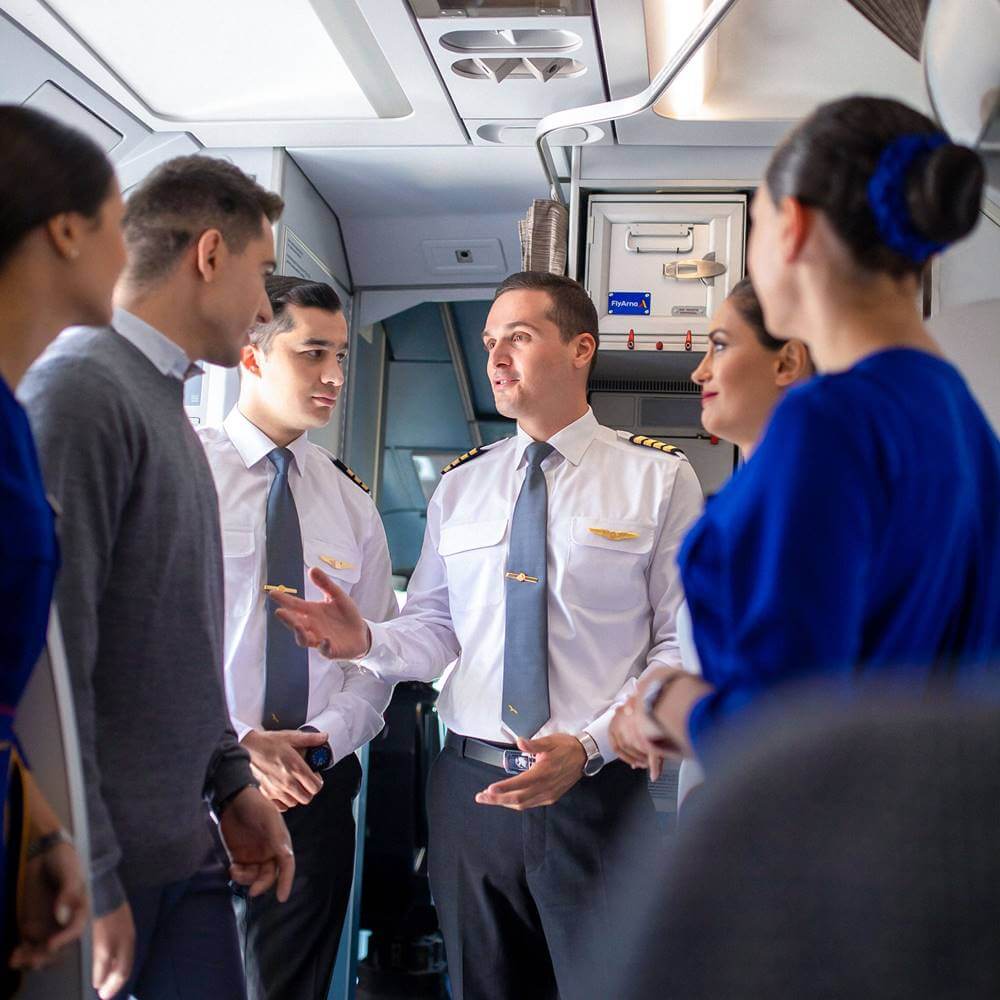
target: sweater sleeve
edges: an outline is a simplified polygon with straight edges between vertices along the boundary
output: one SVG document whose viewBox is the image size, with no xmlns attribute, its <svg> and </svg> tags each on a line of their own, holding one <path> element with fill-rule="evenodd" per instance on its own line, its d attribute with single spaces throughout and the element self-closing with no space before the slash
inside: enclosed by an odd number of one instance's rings
<svg viewBox="0 0 1000 1000">
<path fill-rule="evenodd" d="M 100 917 L 124 903 L 125 895 L 117 870 L 122 855 L 102 792 L 102 778 L 97 757 L 95 707 L 95 670 L 98 642 L 98 616 L 122 512 L 128 500 L 140 444 L 117 391 L 98 367 L 84 360 L 55 357 L 41 361 L 23 378 L 18 392 L 31 420 L 46 485 L 61 507 L 60 542 L 63 560 L 56 591 L 76 709 L 90 829 L 91 869 L 95 914 Z"/>
</svg>

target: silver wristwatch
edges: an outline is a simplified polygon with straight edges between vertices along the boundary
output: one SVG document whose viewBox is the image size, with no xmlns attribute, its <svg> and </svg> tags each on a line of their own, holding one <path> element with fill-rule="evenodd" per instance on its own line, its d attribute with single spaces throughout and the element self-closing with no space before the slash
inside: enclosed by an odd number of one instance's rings
<svg viewBox="0 0 1000 1000">
<path fill-rule="evenodd" d="M 587 755 L 583 770 L 583 774 L 588 777 L 594 776 L 603 768 L 605 761 L 595 740 L 588 732 L 582 731 L 575 736 L 583 747 Z"/>
</svg>

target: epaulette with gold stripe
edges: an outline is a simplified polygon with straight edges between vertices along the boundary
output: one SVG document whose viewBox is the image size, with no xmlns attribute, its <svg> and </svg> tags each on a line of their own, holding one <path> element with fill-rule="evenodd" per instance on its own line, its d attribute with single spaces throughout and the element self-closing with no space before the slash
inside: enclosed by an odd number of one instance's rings
<svg viewBox="0 0 1000 1000">
<path fill-rule="evenodd" d="M 441 469 L 441 474 L 443 475 L 451 471 L 461 465 L 479 456 L 485 452 L 485 447 L 476 447 L 458 457 Z"/>
<path fill-rule="evenodd" d="M 675 455 L 684 456 L 684 452 L 675 446 L 657 439 L 642 435 L 635 434 L 628 437 L 628 441 L 632 444 L 651 448 L 658 451 Z"/>
<path fill-rule="evenodd" d="M 356 485 L 370 495 L 371 491 L 365 482 L 351 469 L 344 463 L 338 459 L 331 456 L 331 460 L 336 467 L 343 473 Z"/>
</svg>

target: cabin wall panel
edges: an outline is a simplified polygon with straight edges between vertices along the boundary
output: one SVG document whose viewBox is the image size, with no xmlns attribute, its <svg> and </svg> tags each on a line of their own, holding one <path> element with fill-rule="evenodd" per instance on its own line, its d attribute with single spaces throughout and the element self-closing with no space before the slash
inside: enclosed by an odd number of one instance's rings
<svg viewBox="0 0 1000 1000">
<path fill-rule="evenodd" d="M 534 149 L 467 146 L 463 148 L 429 147 L 417 149 L 292 149 L 289 153 L 340 218 L 354 281 L 360 287 L 496 284 L 506 274 L 519 269 L 520 253 L 516 221 L 525 215 L 532 199 L 547 196 L 547 183 Z M 432 241 L 498 241 L 502 257 L 488 274 L 475 262 L 467 268 L 450 268 L 446 274 L 433 269 Z"/>
<path fill-rule="evenodd" d="M 312 184 L 292 157 L 282 152 L 281 174 L 282 178 L 281 194 L 286 203 L 281 222 L 287 225 L 320 257 L 336 279 L 349 290 L 353 290 L 352 273 L 339 220 L 334 211 Z"/>
<path fill-rule="evenodd" d="M 1000 364 L 997 359 L 1000 340 L 1000 226 L 984 214 L 972 236 L 945 252 L 933 267 L 933 311 L 929 326 L 947 356 L 959 369 L 996 429 L 1000 434 Z"/>
<path fill-rule="evenodd" d="M 23 104 L 45 81 L 51 81 L 123 136 L 122 141 L 108 154 L 116 164 L 144 142 L 150 134 L 150 129 L 115 102 L 37 40 L 0 9 L 0 103 Z"/>
</svg>

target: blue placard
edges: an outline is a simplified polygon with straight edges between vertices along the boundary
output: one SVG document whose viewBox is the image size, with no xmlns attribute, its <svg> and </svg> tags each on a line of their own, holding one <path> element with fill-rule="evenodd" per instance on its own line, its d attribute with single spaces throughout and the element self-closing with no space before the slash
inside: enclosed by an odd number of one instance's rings
<svg viewBox="0 0 1000 1000">
<path fill-rule="evenodd" d="M 617 291 L 608 293 L 608 315 L 650 315 L 651 292 L 622 292 Z"/>
</svg>

